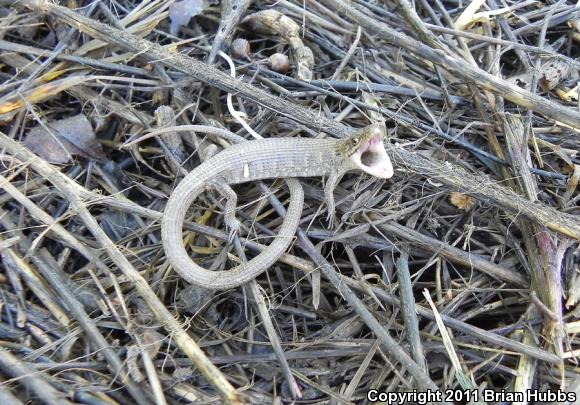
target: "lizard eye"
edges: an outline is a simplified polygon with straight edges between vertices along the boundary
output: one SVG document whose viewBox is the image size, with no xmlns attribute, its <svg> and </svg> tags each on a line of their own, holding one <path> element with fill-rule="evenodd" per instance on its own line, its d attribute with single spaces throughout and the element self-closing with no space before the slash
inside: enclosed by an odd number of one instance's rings
<svg viewBox="0 0 580 405">
<path fill-rule="evenodd" d="M 354 145 L 358 144 L 359 142 L 359 138 L 355 138 L 357 137 L 351 139 L 351 144 Z"/>
</svg>

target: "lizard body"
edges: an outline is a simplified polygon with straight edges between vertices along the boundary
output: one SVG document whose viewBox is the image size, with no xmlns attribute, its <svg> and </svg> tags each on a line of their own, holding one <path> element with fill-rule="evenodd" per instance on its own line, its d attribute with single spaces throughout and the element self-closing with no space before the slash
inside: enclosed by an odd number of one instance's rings
<svg viewBox="0 0 580 405">
<path fill-rule="evenodd" d="M 173 268 L 188 282 L 212 289 L 224 289 L 236 287 L 256 277 L 274 263 L 284 252 L 292 241 L 302 213 L 303 193 L 298 181 L 287 181 L 291 196 L 288 211 L 278 233 L 269 246 L 255 258 L 228 271 L 211 271 L 203 268 L 192 261 L 183 245 L 182 236 L 182 227 L 187 209 L 196 198 L 208 186 L 223 184 L 232 185 L 261 179 L 329 176 L 326 191 L 329 210 L 333 210 L 332 190 L 345 171 L 359 169 L 380 178 L 389 178 L 394 174 L 391 162 L 384 148 L 382 141 L 385 130 L 382 124 L 374 124 L 343 140 L 290 138 L 265 139 L 239 143 L 222 151 L 200 165 L 186 176 L 173 191 L 166 206 L 162 220 L 161 229 L 164 249 Z"/>
</svg>

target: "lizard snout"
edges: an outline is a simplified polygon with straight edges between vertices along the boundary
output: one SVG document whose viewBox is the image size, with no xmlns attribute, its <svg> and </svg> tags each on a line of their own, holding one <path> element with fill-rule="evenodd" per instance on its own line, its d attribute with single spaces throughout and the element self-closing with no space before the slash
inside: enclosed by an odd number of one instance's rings
<svg viewBox="0 0 580 405">
<path fill-rule="evenodd" d="M 381 134 L 378 133 L 369 138 L 368 142 L 364 144 L 352 154 L 350 158 L 358 168 L 371 175 L 379 178 L 386 179 L 391 178 L 394 173 L 393 167 L 390 159 L 384 147 Z"/>
</svg>

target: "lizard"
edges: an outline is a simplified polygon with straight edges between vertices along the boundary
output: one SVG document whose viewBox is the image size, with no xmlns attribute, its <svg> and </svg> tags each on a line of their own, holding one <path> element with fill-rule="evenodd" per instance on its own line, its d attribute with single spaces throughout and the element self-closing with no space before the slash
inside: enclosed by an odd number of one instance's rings
<svg viewBox="0 0 580 405">
<path fill-rule="evenodd" d="M 169 197 L 161 220 L 161 232 L 164 251 L 174 270 L 188 282 L 205 288 L 221 290 L 237 287 L 253 279 L 272 265 L 284 252 L 292 241 L 301 217 L 304 195 L 297 177 L 328 177 L 325 187 L 325 194 L 329 216 L 333 214 L 334 206 L 333 190 L 344 173 L 353 170 L 361 170 L 378 178 L 387 179 L 393 176 L 393 166 L 383 144 L 386 131 L 383 123 L 376 123 L 357 131 L 345 139 L 270 138 L 237 143 L 218 153 L 198 166 L 184 177 Z M 211 271 L 203 268 L 191 260 L 183 244 L 182 227 L 187 209 L 202 191 L 211 185 L 223 189 L 224 183 L 228 188 L 224 194 L 228 199 L 224 216 L 226 225 L 235 229 L 235 213 L 236 197 L 229 185 L 270 178 L 284 178 L 288 185 L 291 197 L 287 213 L 276 237 L 260 254 L 246 263 L 226 271 Z"/>
</svg>

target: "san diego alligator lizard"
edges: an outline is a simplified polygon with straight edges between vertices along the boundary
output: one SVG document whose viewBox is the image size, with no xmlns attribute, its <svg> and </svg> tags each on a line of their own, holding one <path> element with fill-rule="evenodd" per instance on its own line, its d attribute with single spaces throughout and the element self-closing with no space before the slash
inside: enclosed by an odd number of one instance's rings
<svg viewBox="0 0 580 405">
<path fill-rule="evenodd" d="M 303 204 L 303 193 L 300 184 L 291 178 L 303 177 L 328 176 L 325 192 L 330 213 L 334 210 L 333 189 L 342 175 L 349 170 L 359 169 L 379 178 L 387 179 L 393 175 L 393 167 L 383 145 L 385 131 L 384 124 L 373 124 L 342 140 L 291 138 L 264 139 L 239 143 L 220 152 L 191 171 L 177 186 L 168 200 L 161 223 L 162 240 L 165 252 L 174 270 L 190 283 L 212 289 L 228 289 L 244 284 L 264 271 L 282 255 L 292 241 L 301 216 Z M 253 259 L 228 271 L 212 271 L 204 269 L 191 260 L 183 244 L 182 227 L 187 209 L 206 187 L 236 184 L 267 178 L 285 178 L 290 190 L 291 198 L 287 213 L 278 233 L 269 246 Z"/>
</svg>

